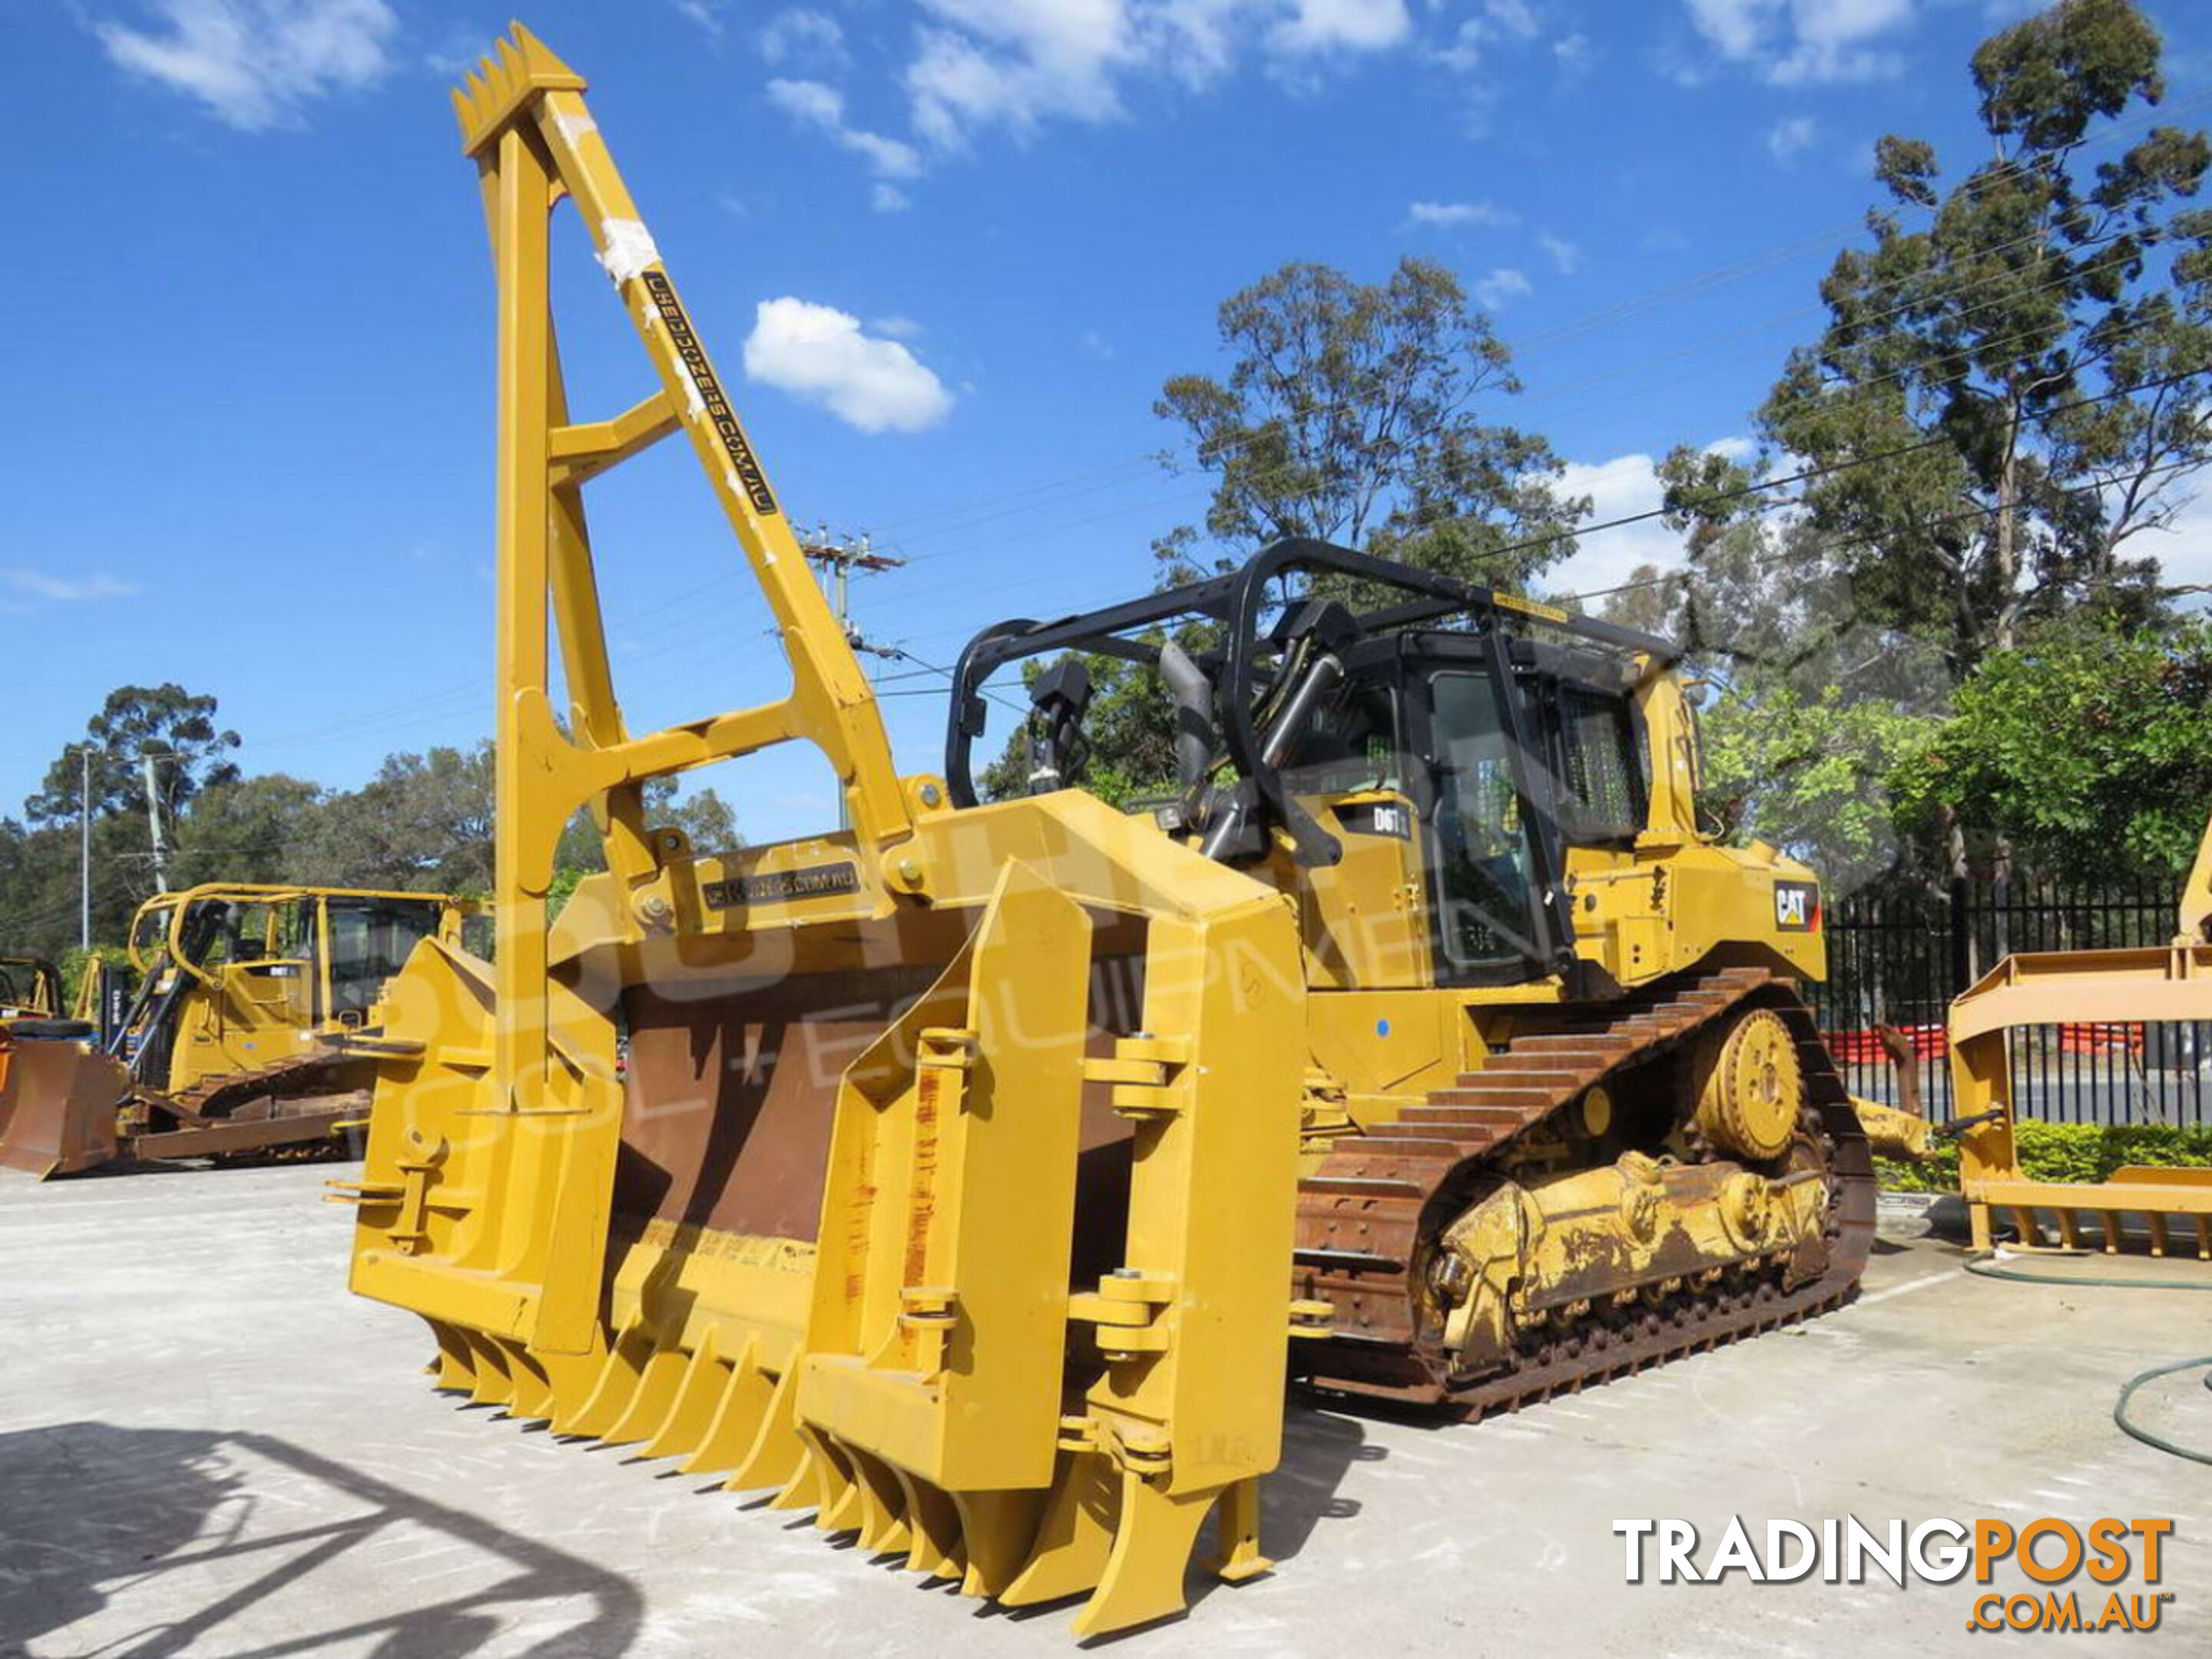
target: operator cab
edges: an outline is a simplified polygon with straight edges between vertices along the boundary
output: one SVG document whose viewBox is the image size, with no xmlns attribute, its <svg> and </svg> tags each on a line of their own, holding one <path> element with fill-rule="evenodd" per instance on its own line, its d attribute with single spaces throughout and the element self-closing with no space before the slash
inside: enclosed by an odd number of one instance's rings
<svg viewBox="0 0 2212 1659">
<path fill-rule="evenodd" d="M 987 726 L 982 684 L 1000 667 L 1045 657 L 1050 665 L 1028 677 L 1033 710 L 1012 761 L 994 773 L 1034 793 L 1085 782 L 1091 684 L 1085 662 L 1111 659 L 1158 673 L 1173 707 L 1176 776 L 1139 781 L 1137 799 L 1168 831 L 1239 867 L 1275 865 L 1285 885 L 1364 884 L 1348 909 L 1371 930 L 1389 890 L 1414 887 L 1425 896 L 1428 981 L 1497 985 L 1578 971 L 1567 861 L 1573 848 L 1632 849 L 1650 816 L 1651 779 L 1636 693 L 1677 655 L 1664 641 L 1327 544 L 1279 542 L 1230 575 L 1083 617 L 1001 623 L 972 641 L 957 671 L 946 773 L 956 803 L 975 800 L 971 750 Z M 1399 860 L 1376 856 L 1376 842 L 1401 842 Z"/>
<path fill-rule="evenodd" d="M 439 933 L 447 902 L 442 896 L 273 890 L 180 899 L 185 912 L 173 929 L 187 961 L 214 980 L 234 976 L 246 981 L 300 980 L 306 1018 L 358 1020 L 376 1000 L 385 982 L 398 973 L 417 943 Z M 134 945 L 149 962 L 168 951 L 175 902 L 149 906 L 138 917 Z"/>
</svg>

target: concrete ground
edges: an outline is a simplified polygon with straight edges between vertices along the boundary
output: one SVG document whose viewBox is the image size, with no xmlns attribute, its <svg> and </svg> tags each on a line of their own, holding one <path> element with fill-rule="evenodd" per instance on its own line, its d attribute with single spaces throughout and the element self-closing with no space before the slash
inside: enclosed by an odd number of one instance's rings
<svg viewBox="0 0 2212 1659">
<path fill-rule="evenodd" d="M 808 1525 L 615 1452 L 568 1445 L 432 1392 L 419 1372 L 428 1343 L 413 1318 L 344 1293 L 347 1210 L 316 1202 L 329 1165 L 0 1183 L 0 1652 L 36 1655 L 672 1655 L 705 1652 L 1064 1654 L 1066 1612 L 994 1613 L 823 1541 Z M 2121 1637 L 1968 1634 L 1972 1584 L 1626 1584 L 1615 1517 L 1687 1517 L 1712 1544 L 1729 1518 L 1905 1518 L 2170 1516 L 2163 1626 L 2138 1642 L 2172 1654 L 2212 1650 L 2212 1472 L 2122 1437 L 2109 1414 L 2121 1382 L 2151 1363 L 2212 1350 L 2212 1303 L 2155 1290 L 2058 1290 L 1966 1277 L 1951 1245 L 1923 1237 L 1886 1242 L 1858 1305 L 1830 1317 L 1480 1427 L 1439 1428 L 1306 1405 L 1293 1407 L 1284 1468 L 1267 1486 L 1267 1545 L 1281 1570 L 1243 1589 L 1203 1587 L 1189 1618 L 1114 1644 L 1133 1659 L 1189 1653 L 1874 1654 L 2117 1644 Z M 2143 1419 L 2195 1443 L 2212 1445 L 2212 1398 L 2184 1376 L 2146 1393 Z M 2008 1568 L 1992 1589 L 2025 1588 Z"/>
</svg>

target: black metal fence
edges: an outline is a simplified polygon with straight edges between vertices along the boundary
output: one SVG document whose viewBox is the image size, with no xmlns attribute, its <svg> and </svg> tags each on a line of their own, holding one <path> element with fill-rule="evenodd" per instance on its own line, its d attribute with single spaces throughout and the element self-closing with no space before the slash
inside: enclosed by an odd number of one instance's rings
<svg viewBox="0 0 2212 1659">
<path fill-rule="evenodd" d="M 1970 880 L 1938 891 L 1866 891 L 1833 903 L 1826 919 L 1830 979 L 1811 991 L 1815 1011 L 1853 1093 L 1891 1103 L 1899 1097 L 1895 1071 L 1874 1028 L 1893 1024 L 1912 1041 L 1923 1107 L 1939 1121 L 1953 1115 L 1945 1022 L 1948 1002 L 2010 951 L 2086 950 L 2166 945 L 2176 927 L 2173 884 L 2081 887 Z M 2014 1107 L 2022 1117 L 2067 1122 L 2208 1124 L 2207 1072 L 2212 1070 L 2212 1023 L 2067 1024 L 2018 1030 L 2012 1036 Z"/>
</svg>

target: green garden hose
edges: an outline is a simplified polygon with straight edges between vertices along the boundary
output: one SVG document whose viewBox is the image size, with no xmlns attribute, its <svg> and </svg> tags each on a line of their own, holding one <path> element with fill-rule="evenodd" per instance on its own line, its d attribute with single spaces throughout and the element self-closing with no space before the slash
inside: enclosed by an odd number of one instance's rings
<svg viewBox="0 0 2212 1659">
<path fill-rule="evenodd" d="M 2189 1448 L 2164 1438 L 2133 1422 L 2128 1414 L 2129 1403 L 2135 1392 L 2146 1382 L 2165 1376 L 2200 1368 L 2212 1368 L 2212 1356 L 2175 1362 L 2148 1370 L 2130 1379 L 2122 1389 L 2113 1410 L 2114 1420 L 2123 1431 L 2136 1440 L 2160 1450 L 2201 1464 L 2212 1465 L 2212 1453 Z M 2203 1380 L 2207 1389 L 2212 1390 L 2212 1369 Z"/>
<path fill-rule="evenodd" d="M 2128 1414 L 2131 1397 L 2145 1384 L 2163 1376 L 2206 1368 L 2205 1388 L 2212 1391 L 2212 1355 L 2168 1363 L 2143 1370 L 2125 1382 L 2112 1408 L 2115 1424 L 2128 1436 L 2163 1452 L 2203 1464 L 2212 1465 L 2212 1451 L 2199 1450 L 2170 1441 L 2136 1424 Z M 2093 1276 L 2069 1276 L 2006 1270 L 1992 1264 L 1999 1258 L 1993 1251 L 1970 1257 L 1964 1264 L 1966 1272 L 1987 1278 L 2050 1285 L 2161 1289 L 2199 1291 L 2212 1291 L 2212 1281 L 2194 1279 L 2154 1279 Z M 2071 1256 L 2086 1256 L 2088 1252 L 2065 1252 Z"/>
<path fill-rule="evenodd" d="M 2212 1279 L 2148 1279 L 2054 1275 L 2023 1271 L 2011 1271 L 1992 1265 L 1996 1261 L 2015 1259 L 1993 1252 L 1971 1256 L 1964 1265 L 1966 1272 L 1987 1278 L 2044 1285 L 2163 1289 L 2190 1291 L 2212 1291 Z M 2045 1250 L 2039 1253 L 2085 1259 L 2090 1252 Z"/>
</svg>

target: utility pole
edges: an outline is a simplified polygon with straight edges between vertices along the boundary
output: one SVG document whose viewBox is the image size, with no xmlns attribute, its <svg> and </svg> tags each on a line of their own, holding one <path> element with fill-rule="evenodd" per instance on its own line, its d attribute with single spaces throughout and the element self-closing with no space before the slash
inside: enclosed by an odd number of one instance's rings
<svg viewBox="0 0 2212 1659">
<path fill-rule="evenodd" d="M 849 580 L 853 571 L 872 574 L 902 566 L 905 560 L 873 552 L 870 536 L 832 539 L 826 526 L 817 526 L 811 536 L 800 541 L 800 553 L 820 570 L 836 617 L 849 642 L 871 654 L 887 655 L 893 653 L 866 644 L 851 625 L 849 611 Z"/>
<path fill-rule="evenodd" d="M 88 951 L 91 949 L 91 758 L 95 746 L 89 744 L 71 745 L 81 759 L 80 811 L 80 948 Z"/>
<path fill-rule="evenodd" d="M 849 616 L 850 578 L 854 570 L 869 575 L 902 566 L 905 560 L 874 552 L 870 536 L 832 538 L 827 526 L 818 524 L 811 536 L 800 538 L 799 546 L 802 556 L 819 570 L 841 630 L 854 651 L 886 659 L 900 656 L 898 650 L 869 642 L 854 625 Z M 839 796 L 839 829 L 849 829 L 849 807 L 841 790 Z"/>
<path fill-rule="evenodd" d="M 152 872 L 157 892 L 165 893 L 169 890 L 167 878 L 167 855 L 159 800 L 156 767 L 161 757 L 149 750 L 142 754 L 143 772 L 150 830 Z"/>
</svg>

